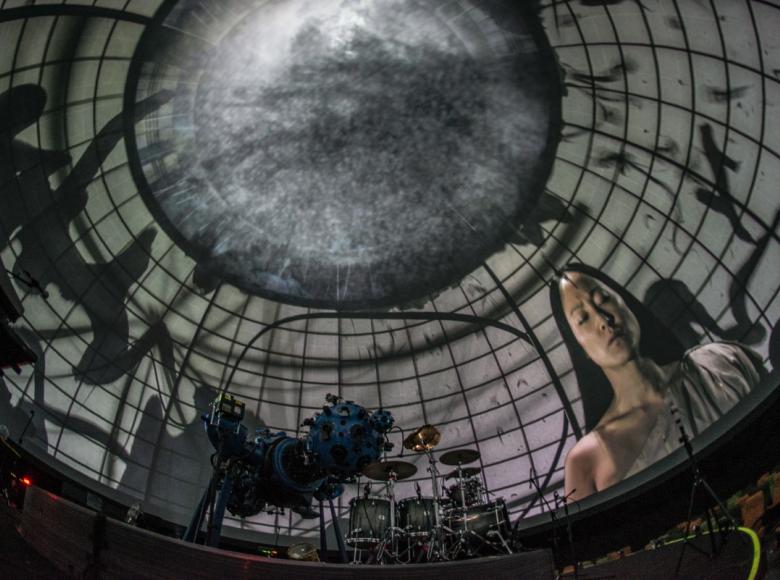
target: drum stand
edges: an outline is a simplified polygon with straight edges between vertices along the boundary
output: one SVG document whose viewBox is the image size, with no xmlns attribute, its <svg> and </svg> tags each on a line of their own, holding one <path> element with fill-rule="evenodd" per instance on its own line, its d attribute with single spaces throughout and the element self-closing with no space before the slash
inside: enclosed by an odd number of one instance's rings
<svg viewBox="0 0 780 580">
<path fill-rule="evenodd" d="M 463 528 L 458 533 L 460 537 L 459 540 L 459 544 L 467 546 L 466 553 L 467 556 L 473 556 L 470 546 L 468 546 L 466 538 L 470 533 L 476 536 L 484 542 L 484 538 L 479 537 L 476 533 L 468 530 L 468 508 L 465 496 L 465 485 L 462 473 L 462 463 L 458 462 L 457 466 L 458 476 L 459 493 L 461 501 L 461 507 L 463 515 Z"/>
<path fill-rule="evenodd" d="M 448 527 L 444 529 L 459 537 L 449 557 L 454 558 L 459 555 L 460 551 L 465 547 L 464 553 L 468 558 L 479 554 L 479 549 L 487 545 L 499 553 L 504 552 L 512 555 L 513 551 L 500 529 L 490 529 L 484 537 L 469 527 L 469 507 L 477 509 L 482 506 L 490 505 L 489 499 L 484 488 L 480 486 L 480 491 L 477 502 L 486 502 L 469 506 L 466 500 L 466 486 L 462 469 L 462 463 L 458 462 L 457 466 L 460 503 L 459 509 L 462 513 L 462 528 L 456 532 Z M 467 541 L 471 538 L 476 538 L 480 543 L 476 548 Z M 500 543 L 500 548 L 496 544 L 493 538 L 497 538 Z M 505 524 L 509 525 L 508 516 Z"/>
<path fill-rule="evenodd" d="M 391 560 L 387 563 L 408 563 L 401 560 L 401 553 L 399 553 L 398 538 L 397 532 L 402 532 L 402 529 L 396 527 L 396 502 L 394 490 L 394 486 L 396 479 L 396 474 L 393 470 L 388 473 L 387 491 L 387 495 L 390 502 L 390 524 L 389 528 L 385 533 L 386 537 L 389 533 L 389 540 L 387 537 L 378 545 L 376 557 L 378 563 L 384 563 L 383 560 L 386 556 Z M 389 551 L 387 548 L 389 544 Z"/>
</svg>

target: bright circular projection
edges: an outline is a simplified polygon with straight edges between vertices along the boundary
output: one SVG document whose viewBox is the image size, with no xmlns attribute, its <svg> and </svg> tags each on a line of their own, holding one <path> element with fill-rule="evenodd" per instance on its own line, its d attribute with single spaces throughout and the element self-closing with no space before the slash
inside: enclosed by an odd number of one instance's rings
<svg viewBox="0 0 780 580">
<path fill-rule="evenodd" d="M 136 139 L 145 149 L 138 159 L 148 187 L 144 198 L 172 237 L 198 262 L 199 278 L 225 279 L 248 292 L 296 303 L 338 308 L 390 305 L 421 299 L 457 282 L 505 244 L 537 202 L 550 169 L 560 117 L 559 75 L 536 15 L 494 2 L 473 2 L 482 17 L 463 21 L 440 6 L 409 0 L 385 2 L 282 0 L 259 5 L 236 20 L 234 11 L 209 24 L 210 42 L 162 39 L 154 29 L 143 37 L 138 56 L 144 60 L 135 95 L 137 104 L 161 87 L 171 90 L 172 116 L 159 116 L 136 128 Z M 178 78 L 172 84 L 168 62 L 176 62 Z"/>
</svg>

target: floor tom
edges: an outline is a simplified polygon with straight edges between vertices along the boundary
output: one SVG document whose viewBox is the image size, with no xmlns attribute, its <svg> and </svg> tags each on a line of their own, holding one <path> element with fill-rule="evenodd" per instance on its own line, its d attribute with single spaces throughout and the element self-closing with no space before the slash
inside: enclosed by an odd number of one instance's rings
<svg viewBox="0 0 780 580">
<path fill-rule="evenodd" d="M 378 543 L 383 539 L 386 531 L 390 525 L 391 504 L 389 500 L 369 497 L 367 498 L 353 498 L 350 502 L 350 509 L 349 530 L 345 539 L 346 543 L 351 546 L 362 549 L 369 548 Z"/>
<path fill-rule="evenodd" d="M 431 535 L 434 529 L 436 521 L 435 511 L 437 507 L 436 502 L 433 498 L 415 498 L 406 498 L 398 503 L 398 509 L 400 527 L 411 537 L 427 537 Z"/>
</svg>

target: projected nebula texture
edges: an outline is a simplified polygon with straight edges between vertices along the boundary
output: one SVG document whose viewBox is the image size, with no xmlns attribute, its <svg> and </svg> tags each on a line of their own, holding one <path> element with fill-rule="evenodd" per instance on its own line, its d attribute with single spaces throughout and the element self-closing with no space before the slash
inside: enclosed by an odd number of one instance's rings
<svg viewBox="0 0 780 580">
<path fill-rule="evenodd" d="M 159 51 L 159 34 L 152 30 L 142 41 L 143 62 L 138 100 L 163 87 L 176 92 L 170 104 L 175 114 L 143 123 L 137 135 L 151 205 L 197 261 L 204 274 L 227 279 L 246 290 L 285 300 L 335 307 L 393 305 L 420 298 L 456 282 L 505 244 L 535 205 L 551 167 L 560 122 L 559 81 L 554 59 L 537 23 L 522 13 L 478 11 L 481 18 L 462 23 L 448 18 L 446 12 L 414 2 L 298 1 L 264 3 L 235 22 L 220 20 L 208 25 L 216 46 L 192 46 L 192 42 L 172 42 Z M 169 22 L 185 31 L 203 22 L 184 11 Z M 156 63 L 185 62 L 174 85 L 171 71 L 161 72 Z"/>
</svg>

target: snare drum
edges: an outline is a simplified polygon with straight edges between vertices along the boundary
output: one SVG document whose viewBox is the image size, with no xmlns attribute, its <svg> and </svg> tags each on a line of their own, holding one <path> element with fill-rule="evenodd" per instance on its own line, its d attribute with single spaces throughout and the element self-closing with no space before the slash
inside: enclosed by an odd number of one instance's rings
<svg viewBox="0 0 780 580">
<path fill-rule="evenodd" d="M 411 537 L 426 537 L 431 534 L 435 526 L 436 517 L 435 514 L 436 504 L 434 498 L 408 498 L 399 502 L 398 507 L 399 519 L 400 527 Z"/>
<path fill-rule="evenodd" d="M 383 499 L 371 497 L 367 498 L 353 498 L 350 502 L 350 508 L 349 531 L 345 539 L 346 543 L 350 546 L 365 549 L 380 542 L 384 536 L 390 524 L 390 501 Z"/>
</svg>

